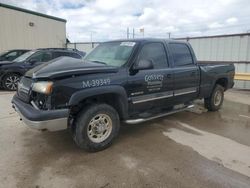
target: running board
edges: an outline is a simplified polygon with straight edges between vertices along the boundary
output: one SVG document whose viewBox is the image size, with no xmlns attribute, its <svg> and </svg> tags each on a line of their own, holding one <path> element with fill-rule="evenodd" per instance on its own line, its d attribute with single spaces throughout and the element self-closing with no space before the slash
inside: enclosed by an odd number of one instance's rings
<svg viewBox="0 0 250 188">
<path fill-rule="evenodd" d="M 127 120 L 126 119 L 125 123 L 130 124 L 136 124 L 151 120 L 162 117 L 173 114 L 179 112 L 183 111 L 187 109 L 193 108 L 194 107 L 193 103 L 192 105 L 189 105 L 183 108 L 178 109 L 174 110 L 164 113 L 158 114 L 158 115 L 146 118 L 133 119 Z"/>
</svg>

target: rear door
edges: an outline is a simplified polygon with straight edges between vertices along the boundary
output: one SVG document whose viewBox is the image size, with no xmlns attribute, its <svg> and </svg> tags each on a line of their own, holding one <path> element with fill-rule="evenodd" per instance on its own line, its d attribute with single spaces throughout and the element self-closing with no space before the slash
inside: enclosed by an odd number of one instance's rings
<svg viewBox="0 0 250 188">
<path fill-rule="evenodd" d="M 149 109 L 153 107 L 157 107 L 162 106 L 169 104 L 168 102 L 173 95 L 173 76 L 171 68 L 169 67 L 167 54 L 166 53 L 166 49 L 164 43 L 160 42 L 151 42 L 143 45 L 139 51 L 138 56 L 135 63 L 141 60 L 151 60 L 153 63 L 153 68 L 145 70 L 139 70 L 137 73 L 129 75 L 127 88 L 128 94 L 131 100 L 131 110 L 138 110 L 140 111 Z"/>
<path fill-rule="evenodd" d="M 199 68 L 196 63 L 195 59 L 193 57 L 191 49 L 188 44 L 182 43 L 169 43 L 170 53 L 171 51 L 172 59 L 173 63 L 172 63 L 174 75 L 174 97 L 175 103 L 180 103 L 187 102 L 197 97 L 198 93 L 199 85 L 199 77 L 200 79 L 199 72 Z"/>
</svg>

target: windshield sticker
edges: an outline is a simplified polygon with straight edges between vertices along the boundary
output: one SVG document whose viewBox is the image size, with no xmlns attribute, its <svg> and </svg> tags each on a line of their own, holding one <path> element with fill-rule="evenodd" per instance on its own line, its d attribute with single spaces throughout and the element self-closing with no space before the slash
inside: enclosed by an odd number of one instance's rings
<svg viewBox="0 0 250 188">
<path fill-rule="evenodd" d="M 120 46 L 128 46 L 133 47 L 135 44 L 135 42 L 121 42 Z"/>
<path fill-rule="evenodd" d="M 111 78 L 107 78 L 105 79 L 101 79 L 87 80 L 82 82 L 83 86 L 83 88 L 97 87 L 106 85 L 110 85 L 111 80 L 109 79 Z"/>
</svg>

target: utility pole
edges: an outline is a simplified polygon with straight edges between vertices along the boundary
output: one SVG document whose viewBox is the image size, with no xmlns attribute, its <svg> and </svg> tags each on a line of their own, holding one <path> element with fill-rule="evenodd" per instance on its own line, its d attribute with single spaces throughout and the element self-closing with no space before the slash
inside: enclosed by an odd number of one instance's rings
<svg viewBox="0 0 250 188">
<path fill-rule="evenodd" d="M 133 40 L 135 36 L 135 31 L 133 27 Z"/>
<path fill-rule="evenodd" d="M 171 37 L 171 32 L 168 32 L 168 36 L 170 40 Z"/>
<path fill-rule="evenodd" d="M 127 28 L 127 39 L 129 39 L 129 28 Z"/>
<path fill-rule="evenodd" d="M 92 30 L 90 34 L 91 44 L 92 42 Z"/>
</svg>

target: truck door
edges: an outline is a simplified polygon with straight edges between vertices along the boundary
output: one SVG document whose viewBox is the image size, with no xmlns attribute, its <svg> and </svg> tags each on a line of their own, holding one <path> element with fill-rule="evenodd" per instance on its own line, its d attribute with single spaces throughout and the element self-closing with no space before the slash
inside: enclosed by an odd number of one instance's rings
<svg viewBox="0 0 250 188">
<path fill-rule="evenodd" d="M 189 46 L 187 44 L 183 43 L 169 43 L 169 46 L 172 57 L 172 64 L 174 75 L 174 100 L 176 104 L 181 103 L 187 102 L 197 97 L 199 88 L 199 81 L 200 75 L 199 68 L 197 65 L 191 50 Z"/>
<path fill-rule="evenodd" d="M 130 99 L 130 104 L 129 106 L 131 111 L 141 110 L 139 111 L 147 110 L 153 107 L 157 106 L 166 105 L 168 100 L 173 96 L 173 74 L 168 64 L 168 60 L 164 43 L 158 42 L 153 42 L 149 43 L 145 43 L 140 49 L 136 61 L 130 71 L 128 78 L 127 92 Z M 141 69 L 134 71 L 133 69 L 134 65 L 138 64 L 139 62 L 144 61 L 151 61 L 153 66 L 149 69 Z"/>
</svg>

